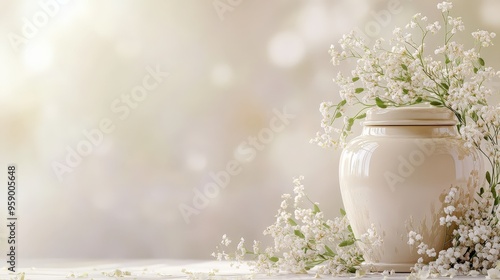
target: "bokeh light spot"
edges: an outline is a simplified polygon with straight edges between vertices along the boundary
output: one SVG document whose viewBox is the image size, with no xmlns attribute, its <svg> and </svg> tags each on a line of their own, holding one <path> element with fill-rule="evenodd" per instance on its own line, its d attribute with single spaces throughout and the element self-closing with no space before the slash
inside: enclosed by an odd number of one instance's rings
<svg viewBox="0 0 500 280">
<path fill-rule="evenodd" d="M 294 32 L 287 31 L 285 32 L 279 33 L 272 38 L 269 44 L 268 49 L 268 54 L 271 62 L 277 66 L 284 67 L 292 67 L 296 65 L 302 61 L 304 57 L 305 53 L 305 48 L 303 40 Z"/>
<path fill-rule="evenodd" d="M 53 53 L 51 45 L 47 42 L 30 42 L 26 47 L 23 52 L 23 62 L 27 69 L 33 72 L 39 72 L 48 69 L 52 63 Z"/>
<path fill-rule="evenodd" d="M 227 64 L 222 63 L 217 65 L 212 69 L 211 77 L 212 83 L 217 86 L 226 86 L 230 84 L 233 78 L 233 71 L 231 67 Z"/>
</svg>

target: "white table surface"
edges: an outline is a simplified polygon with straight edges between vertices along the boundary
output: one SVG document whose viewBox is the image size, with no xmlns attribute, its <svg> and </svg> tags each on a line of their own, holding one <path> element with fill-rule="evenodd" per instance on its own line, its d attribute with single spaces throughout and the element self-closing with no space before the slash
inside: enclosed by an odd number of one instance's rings
<svg viewBox="0 0 500 280">
<path fill-rule="evenodd" d="M 238 268 L 231 267 L 230 262 L 204 261 L 174 260 L 151 259 L 147 260 L 81 260 L 46 259 L 42 260 L 20 260 L 15 274 L 9 272 L 6 267 L 1 268 L 0 273 L 0 280 L 21 279 L 20 273 L 25 272 L 24 279 L 45 279 L 49 280 L 64 279 L 178 279 L 316 279 L 314 273 L 306 274 L 287 274 L 285 273 L 276 275 L 254 274 L 245 265 Z M 387 276 L 388 280 L 405 279 L 409 274 L 397 274 Z M 382 279 L 385 277 L 380 274 L 372 274 L 362 277 L 369 279 Z M 321 275 L 321 279 L 350 279 L 355 277 L 336 277 Z M 131 273 L 120 277 L 115 277 L 116 273 L 121 273 Z M 215 269 L 218 270 L 213 276 L 208 274 Z M 474 279 L 485 279 L 485 276 L 479 276 Z M 187 270 L 190 274 L 183 272 L 183 269 Z M 467 277 L 455 277 L 461 279 Z"/>
</svg>

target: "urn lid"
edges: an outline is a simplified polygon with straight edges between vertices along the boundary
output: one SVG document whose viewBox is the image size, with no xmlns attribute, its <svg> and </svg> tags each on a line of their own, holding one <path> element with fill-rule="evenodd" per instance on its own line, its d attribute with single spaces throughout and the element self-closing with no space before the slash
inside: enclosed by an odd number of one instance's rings
<svg viewBox="0 0 500 280">
<path fill-rule="evenodd" d="M 398 107 L 394 108 L 388 108 L 384 109 L 378 108 L 373 108 L 367 111 L 366 118 L 364 122 L 364 126 L 389 126 L 393 125 L 408 126 L 453 126 L 457 124 L 457 121 L 452 111 L 446 108 L 438 107 Z"/>
</svg>

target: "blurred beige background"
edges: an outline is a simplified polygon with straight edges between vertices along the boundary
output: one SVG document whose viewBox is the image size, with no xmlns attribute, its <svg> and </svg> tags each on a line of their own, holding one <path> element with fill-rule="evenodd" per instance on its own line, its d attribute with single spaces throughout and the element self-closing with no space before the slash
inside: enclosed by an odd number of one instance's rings
<svg viewBox="0 0 500 280">
<path fill-rule="evenodd" d="M 326 100 L 338 100 L 337 89 L 331 80 L 337 70 L 331 64 L 327 49 L 344 34 L 354 28 L 364 29 L 368 37 L 388 36 L 396 25 L 405 25 L 413 13 L 422 12 L 437 19 L 436 1 L 387 0 L 281 1 L 220 0 L 122 1 L 1 1 L 0 6 L 0 139 L 1 185 L 6 183 L 6 164 L 16 163 L 19 177 L 19 257 L 128 258 L 208 258 L 224 232 L 233 238 L 262 239 L 262 231 L 273 221 L 282 193 L 290 192 L 293 176 L 304 175 L 307 192 L 333 218 L 342 204 L 337 181 L 339 151 L 324 150 L 308 142 L 320 127 L 319 102 Z M 463 16 L 468 34 L 479 28 L 500 33 L 500 0 L 455 1 L 454 14 Z M 196 191 L 202 191 L 215 181 L 211 174 L 227 170 L 227 165 L 242 161 L 225 186 L 205 201 L 203 207 L 186 222 L 178 207 L 182 204 L 192 206 Z M 486 62 L 500 69 L 499 42 L 485 53 Z M 295 116 L 282 125 L 273 119 L 286 108 L 286 113 Z M 6 255 L 6 231 L 0 228 L 0 254 Z M 1 221 L 5 221 L 6 191 L 1 191 Z M 260 136 L 265 142 L 252 147 L 251 138 Z M 78 149 L 86 155 L 78 159 L 70 152 Z M 93 135 L 96 144 L 89 145 L 85 133 Z M 108 133 L 96 131 L 104 120 Z M 76 166 L 70 167 L 66 162 L 68 155 Z"/>
</svg>

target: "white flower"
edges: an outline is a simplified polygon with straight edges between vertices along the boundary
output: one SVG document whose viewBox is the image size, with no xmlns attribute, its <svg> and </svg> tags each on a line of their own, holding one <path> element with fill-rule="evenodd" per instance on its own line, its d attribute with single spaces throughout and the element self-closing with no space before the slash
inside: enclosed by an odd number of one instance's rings
<svg viewBox="0 0 500 280">
<path fill-rule="evenodd" d="M 259 254 L 259 252 L 260 242 L 255 240 L 254 239 L 253 246 L 253 253 L 255 254 Z"/>
<path fill-rule="evenodd" d="M 288 207 L 288 201 L 287 200 L 283 200 L 281 203 L 280 207 L 283 209 L 289 208 Z"/>
<path fill-rule="evenodd" d="M 431 32 L 432 34 L 436 34 L 441 28 L 441 26 L 439 22 L 437 21 L 433 23 L 426 26 L 426 30 Z"/>
<path fill-rule="evenodd" d="M 341 53 L 337 52 L 334 45 L 331 45 L 329 52 L 332 58 L 332 62 L 334 66 L 339 65 L 340 63 Z"/>
<path fill-rule="evenodd" d="M 410 20 L 410 23 L 406 25 L 406 29 L 410 28 L 412 29 L 416 27 L 417 27 L 417 23 L 416 22 L 412 20 L 411 22 Z"/>
<path fill-rule="evenodd" d="M 450 204 L 455 199 L 457 191 L 457 188 L 453 187 L 452 187 L 449 192 L 445 198 L 444 202 L 447 204 Z"/>
<path fill-rule="evenodd" d="M 487 270 L 487 274 L 486 279 L 500 279 L 500 272 L 499 270 L 495 268 L 492 268 Z"/>
<path fill-rule="evenodd" d="M 461 17 L 454 18 L 450 16 L 448 16 L 448 22 L 452 27 L 451 31 L 449 31 L 453 34 L 457 33 L 459 31 L 464 31 L 465 29 L 465 27 Z"/>
<path fill-rule="evenodd" d="M 444 208 L 444 212 L 449 215 L 453 213 L 455 211 L 455 207 L 452 205 L 450 205 Z"/>
<path fill-rule="evenodd" d="M 471 270 L 467 275 L 469 276 L 473 276 L 474 277 L 479 275 L 481 273 L 475 270 Z"/>
<path fill-rule="evenodd" d="M 418 271 L 417 275 L 418 279 L 425 279 L 429 278 L 430 274 L 430 270 L 428 266 L 425 266 L 424 268 Z"/>
<path fill-rule="evenodd" d="M 225 233 L 222 237 L 221 245 L 222 244 L 225 246 L 229 246 L 229 245 L 231 242 L 232 241 L 228 239 L 226 234 Z"/>
<path fill-rule="evenodd" d="M 477 31 L 472 33 L 473 38 L 477 40 L 482 47 L 488 47 L 492 45 L 493 45 L 492 40 L 492 39 L 496 37 L 496 34 L 492 32 L 491 33 L 483 30 L 479 30 Z"/>
<path fill-rule="evenodd" d="M 240 241 L 237 246 L 237 250 L 242 251 L 243 255 L 244 254 L 246 250 L 244 248 L 244 238 L 241 238 Z"/>
<path fill-rule="evenodd" d="M 437 3 L 437 8 L 443 13 L 447 12 L 453 8 L 453 6 L 452 2 L 448 2 L 444 1 L 442 2 L 438 4 Z"/>
</svg>

